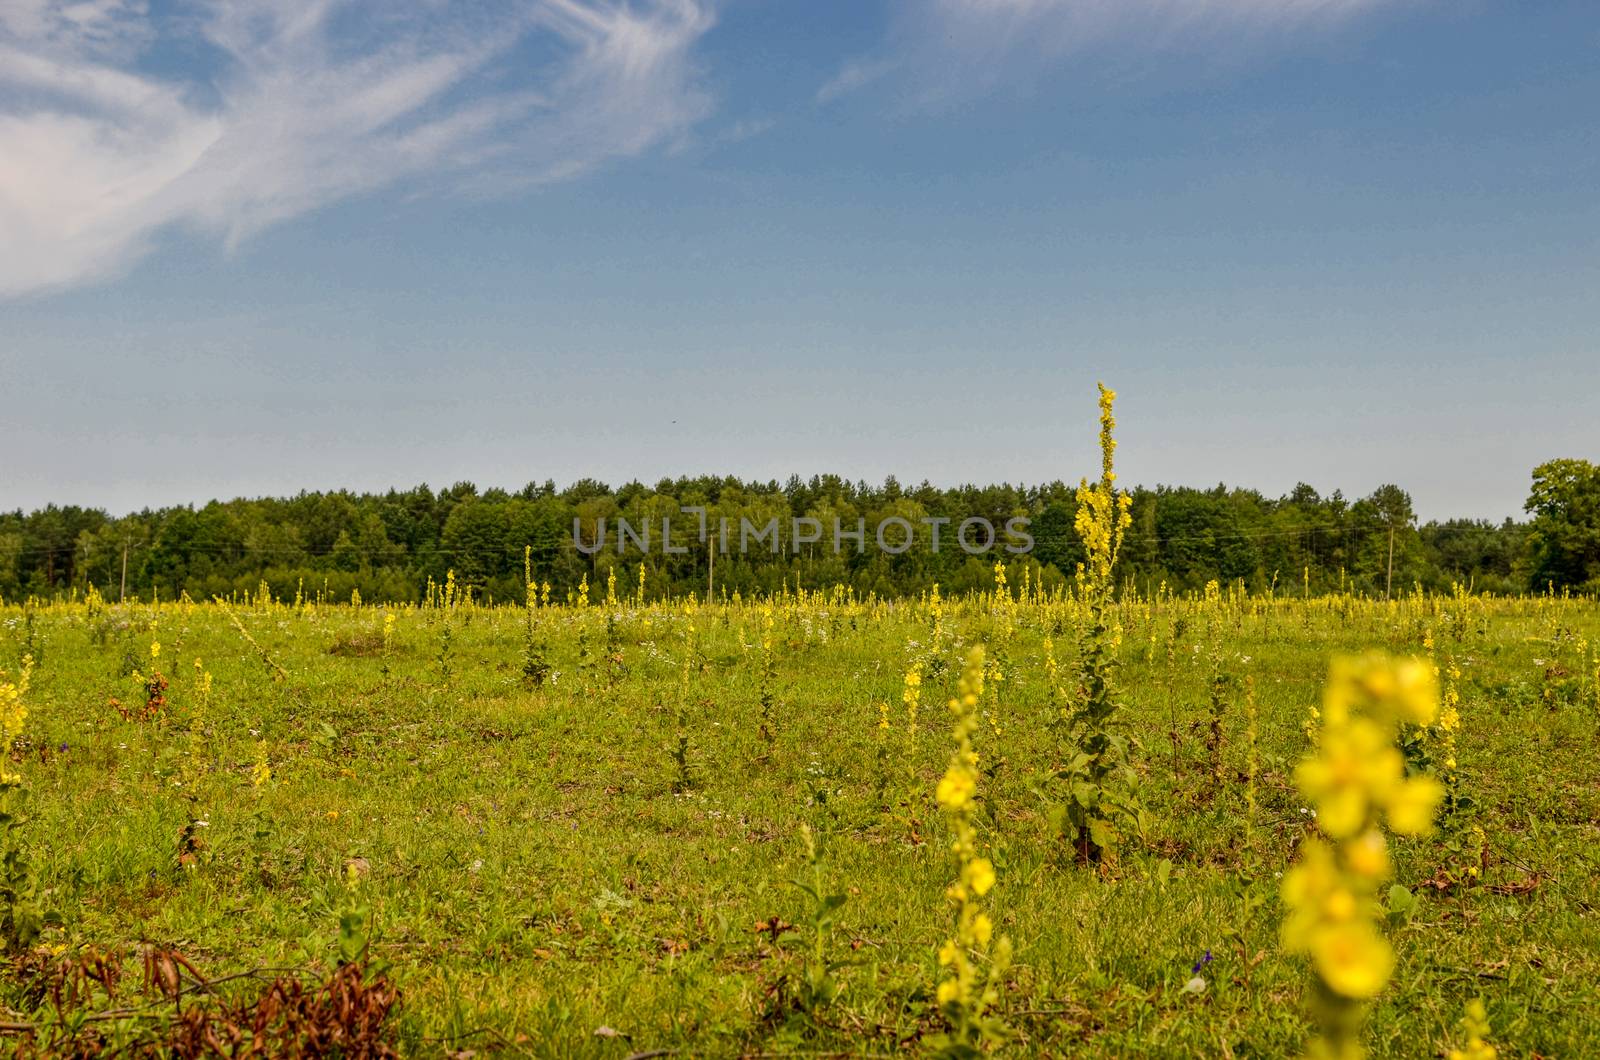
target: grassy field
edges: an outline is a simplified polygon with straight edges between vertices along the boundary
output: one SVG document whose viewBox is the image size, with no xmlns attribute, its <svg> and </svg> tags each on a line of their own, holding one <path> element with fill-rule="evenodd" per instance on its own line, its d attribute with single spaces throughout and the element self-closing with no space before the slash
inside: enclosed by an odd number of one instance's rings
<svg viewBox="0 0 1600 1060">
<path fill-rule="evenodd" d="M 1119 698 L 1148 827 L 1099 865 L 1083 864 L 1051 822 L 1051 772 L 1074 752 L 1057 723 L 1073 670 L 1083 613 L 1073 600 L 1006 593 L 948 601 L 862 602 L 837 595 L 722 604 L 601 602 L 582 608 L 381 607 L 272 602 L 54 605 L 0 608 L 0 671 L 35 661 L 10 768 L 30 791 L 29 818 L 11 834 L 30 854 L 41 905 L 60 917 L 11 964 L 7 1042 L 66 1048 L 165 1041 L 176 1009 L 222 1005 L 278 973 L 313 978 L 367 946 L 364 976 L 388 975 L 401 994 L 382 1032 L 405 1055 L 847 1055 L 914 1051 L 941 1029 L 936 952 L 952 930 L 950 835 L 933 794 L 953 751 L 948 700 L 969 647 L 987 645 L 989 678 L 979 703 L 977 837 L 998 878 L 983 903 L 1016 951 L 996 1008 L 1019 1055 L 1286 1056 L 1306 1042 L 1307 962 L 1281 950 L 1279 879 L 1316 823 L 1291 780 L 1332 655 L 1369 649 L 1433 655 L 1459 673 L 1458 808 L 1432 836 L 1394 839 L 1395 878 L 1418 902 L 1388 901 L 1396 968 L 1364 1031 L 1376 1056 L 1437 1056 L 1460 1044 L 1463 1005 L 1481 996 L 1502 1057 L 1585 1056 L 1600 1042 L 1600 768 L 1596 755 L 1600 610 L 1589 600 L 1448 598 L 1274 600 L 1236 596 L 1120 603 Z M 84 976 L 60 1005 L 41 983 L 87 953 L 123 968 L 116 994 Z M 177 954 L 216 986 L 208 992 L 180 964 L 181 998 L 163 1001 L 159 979 Z M 922 673 L 919 706 L 907 707 L 905 675 Z M 141 990 L 139 968 L 154 959 L 156 985 Z"/>
</svg>

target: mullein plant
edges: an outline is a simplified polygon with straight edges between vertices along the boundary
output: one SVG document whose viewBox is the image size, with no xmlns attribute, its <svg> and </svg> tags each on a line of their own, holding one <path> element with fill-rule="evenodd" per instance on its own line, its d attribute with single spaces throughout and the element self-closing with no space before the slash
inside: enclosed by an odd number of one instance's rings
<svg viewBox="0 0 1600 1060">
<path fill-rule="evenodd" d="M 956 866 L 956 878 L 944 892 L 954 911 L 954 934 L 938 949 L 937 960 L 941 970 L 936 995 L 940 1010 L 949 1023 L 949 1032 L 930 1039 L 934 1056 L 956 1058 L 975 1057 L 1006 1039 L 1006 1027 L 994 1013 L 1012 956 L 1012 947 L 1008 937 L 993 938 L 993 923 L 980 902 L 996 882 L 993 864 L 978 853 L 975 804 L 980 776 L 972 739 L 979 727 L 978 706 L 983 690 L 985 667 L 984 648 L 975 646 L 968 656 L 955 693 L 948 706 L 954 721 L 954 751 L 935 793 L 952 836 L 951 849 Z"/>
<path fill-rule="evenodd" d="M 675 741 L 668 751 L 674 765 L 673 789 L 676 794 L 686 792 L 694 785 L 690 759 L 691 753 L 690 728 L 688 717 L 688 708 L 691 701 L 691 677 L 700 667 L 700 653 L 697 628 L 692 609 L 686 609 L 687 619 L 683 633 L 684 649 L 676 707 L 674 711 Z"/>
<path fill-rule="evenodd" d="M 1427 726 L 1402 726 L 1402 748 L 1412 769 L 1430 774 L 1438 779 L 1444 787 L 1443 814 L 1447 820 L 1459 812 L 1472 809 L 1472 800 L 1460 792 L 1456 744 L 1461 721 L 1459 684 L 1462 675 L 1451 653 L 1439 651 L 1433 628 L 1429 626 L 1424 631 L 1423 640 L 1427 661 L 1440 688 L 1441 696 L 1440 708 L 1433 722 Z"/>
<path fill-rule="evenodd" d="M 1459 691 L 1461 672 L 1452 655 L 1446 657 L 1442 671 L 1436 669 L 1441 681 L 1441 707 L 1436 722 L 1429 732 L 1438 749 L 1439 777 L 1446 789 L 1444 808 L 1447 814 L 1471 809 L 1471 799 L 1460 792 L 1457 752 L 1457 737 L 1461 723 L 1460 708 L 1461 697 Z"/>
<path fill-rule="evenodd" d="M 1477 881 L 1483 868 L 1487 868 L 1486 833 L 1473 820 L 1476 804 L 1473 798 L 1464 792 L 1457 760 L 1457 738 L 1461 723 L 1459 687 L 1462 675 L 1451 651 L 1440 652 L 1431 627 L 1425 632 L 1424 644 L 1433 673 L 1440 686 L 1441 699 L 1439 712 L 1433 723 L 1425 728 L 1402 727 L 1408 733 L 1403 745 L 1410 766 L 1415 770 L 1425 771 L 1441 782 L 1444 791 L 1438 823 L 1445 833 L 1441 846 L 1458 862 L 1458 870 L 1467 883 Z"/>
<path fill-rule="evenodd" d="M 1169 736 L 1172 753 L 1172 770 L 1174 778 L 1179 777 L 1181 770 L 1180 750 L 1182 739 L 1178 723 L 1178 704 L 1176 663 L 1178 647 L 1188 629 L 1188 618 L 1183 615 L 1176 615 L 1171 619 L 1165 654 L 1165 679 L 1169 726 Z"/>
<path fill-rule="evenodd" d="M 843 989 L 837 973 L 850 965 L 835 954 L 832 937 L 837 912 L 848 902 L 845 893 L 833 890 L 828 884 L 823 853 L 818 835 L 808 824 L 801 824 L 806 870 L 791 879 L 790 884 L 809 899 L 810 905 L 797 919 L 809 936 L 810 948 L 805 960 L 805 974 L 797 998 L 802 1009 L 810 1015 L 834 1001 Z"/>
<path fill-rule="evenodd" d="M 1054 639 L 1047 634 L 1043 641 L 1043 665 L 1048 689 L 1055 702 L 1055 707 L 1050 716 L 1050 725 L 1059 740 L 1064 740 L 1068 734 L 1073 713 L 1073 701 L 1062 684 L 1060 667 L 1055 654 Z"/>
<path fill-rule="evenodd" d="M 947 638 L 945 622 L 945 604 L 940 592 L 940 585 L 936 582 L 932 585 L 928 598 L 929 627 L 930 631 L 926 663 L 923 670 L 930 676 L 937 677 L 942 674 L 946 665 L 944 651 L 944 643 Z"/>
<path fill-rule="evenodd" d="M 578 609 L 575 618 L 578 627 L 577 640 L 578 659 L 576 667 L 580 684 L 580 692 L 587 695 L 595 663 L 590 645 L 590 638 L 587 617 L 589 590 L 588 578 L 586 572 L 581 578 L 575 601 L 569 590 L 569 604 Z"/>
<path fill-rule="evenodd" d="M 229 604 L 219 596 L 213 598 L 216 603 L 241 637 L 257 654 L 263 664 L 272 675 L 275 681 L 286 682 L 289 677 L 288 671 L 253 637 Z M 263 581 L 261 594 L 258 594 L 258 600 L 265 595 L 266 586 Z M 270 601 L 270 596 L 265 597 Z"/>
<path fill-rule="evenodd" d="M 531 546 L 525 546 L 524 559 L 524 582 L 525 588 L 524 611 L 524 646 L 522 671 L 525 680 L 535 688 L 542 686 L 550 672 L 539 615 L 539 587 L 532 576 L 531 563 Z"/>
<path fill-rule="evenodd" d="M 140 684 L 145 698 L 145 705 L 140 712 L 124 711 L 124 717 L 147 721 L 157 719 L 165 713 L 167 702 L 168 680 L 159 670 L 159 659 L 162 647 L 159 639 L 152 639 L 149 651 L 150 673 L 147 675 L 137 668 L 133 673 L 134 680 Z"/>
<path fill-rule="evenodd" d="M 921 692 L 923 680 L 921 661 L 912 660 L 903 677 L 901 701 L 904 719 L 904 738 L 902 756 L 906 787 L 903 802 L 906 812 L 906 823 L 914 841 L 920 842 L 919 830 L 920 822 L 917 808 L 922 801 L 917 794 L 919 785 L 917 762 L 919 738 Z"/>
<path fill-rule="evenodd" d="M 38 887 L 28 855 L 24 834 L 28 819 L 25 812 L 29 792 L 24 775 L 10 768 L 9 752 L 13 744 L 22 734 L 28 711 L 25 700 L 29 688 L 34 662 L 31 654 L 25 654 L 15 677 L 0 670 L 0 939 L 11 953 L 18 953 L 30 947 L 50 918 L 40 909 L 37 898 Z"/>
<path fill-rule="evenodd" d="M 1246 850 L 1249 855 L 1253 856 L 1255 845 L 1255 827 L 1258 815 L 1258 781 L 1260 770 L 1259 735 L 1259 719 L 1254 676 L 1246 676 L 1244 684 L 1244 694 L 1246 727 L 1244 732 L 1245 750 L 1245 793 L 1246 813 L 1244 825 Z"/>
<path fill-rule="evenodd" d="M 890 742 L 892 729 L 889 704 L 887 699 L 876 703 L 877 719 L 874 736 L 875 752 L 874 777 L 874 800 L 886 815 L 893 809 L 890 798 L 891 782 L 891 757 Z"/>
<path fill-rule="evenodd" d="M 1258 816 L 1258 780 L 1260 771 L 1259 730 L 1255 683 L 1253 677 L 1246 677 L 1244 684 L 1244 703 L 1245 811 L 1243 825 L 1244 843 L 1228 881 L 1234 916 L 1223 924 L 1224 932 L 1231 942 L 1246 981 L 1259 958 L 1252 958 L 1251 936 L 1259 923 L 1259 911 L 1268 903 L 1270 888 L 1265 885 L 1255 835 Z"/>
<path fill-rule="evenodd" d="M 1079 569 L 1080 624 L 1077 692 L 1070 720 L 1074 757 L 1054 775 L 1066 796 L 1051 812 L 1052 820 L 1069 840 L 1080 862 L 1099 864 L 1111 858 L 1125 831 L 1143 832 L 1145 813 L 1135 794 L 1137 777 L 1129 762 L 1129 741 L 1116 725 L 1120 703 L 1115 679 L 1122 633 L 1114 597 L 1113 571 L 1125 530 L 1131 524 L 1131 497 L 1115 488 L 1114 455 L 1115 449 L 1113 404 L 1116 394 L 1102 384 L 1099 388 L 1101 477 L 1093 486 L 1085 480 L 1078 489 L 1075 527 L 1086 548 L 1087 560 Z"/>
<path fill-rule="evenodd" d="M 384 614 L 381 629 L 383 661 L 381 671 L 382 676 L 386 680 L 390 677 L 392 670 L 391 664 L 394 641 L 395 625 L 398 618 L 391 609 Z"/>
<path fill-rule="evenodd" d="M 457 590 L 454 569 L 447 570 L 446 582 L 437 599 L 439 611 L 440 637 L 437 659 L 441 684 L 449 685 L 452 673 L 451 659 L 452 655 L 454 629 L 453 613 L 457 603 Z"/>
<path fill-rule="evenodd" d="M 625 677 L 627 670 L 621 641 L 618 614 L 615 610 L 608 610 L 606 614 L 604 653 L 606 668 L 606 688 L 613 688 Z"/>
<path fill-rule="evenodd" d="M 1394 950 L 1379 928 L 1384 913 L 1378 891 L 1392 873 L 1383 824 L 1397 834 L 1418 835 L 1430 832 L 1444 790 L 1437 780 L 1427 775 L 1407 777 L 1405 758 L 1396 743 L 1400 724 L 1429 725 L 1439 710 L 1438 683 L 1431 666 L 1420 658 L 1400 661 L 1376 655 L 1334 661 L 1323 697 L 1320 746 L 1295 771 L 1296 786 L 1314 808 L 1320 835 L 1303 842 L 1299 862 L 1282 878 L 1281 895 L 1286 911 L 1280 934 L 1285 951 L 1309 957 L 1314 975 L 1310 1010 L 1319 1031 L 1307 1054 L 1320 1060 L 1356 1060 L 1365 1055 L 1359 1040 L 1367 1006 L 1387 985 L 1394 966 Z"/>
<path fill-rule="evenodd" d="M 1206 746 L 1215 794 L 1220 789 L 1224 776 L 1223 750 L 1225 742 L 1224 725 L 1233 677 L 1224 666 L 1224 656 L 1222 636 L 1222 604 L 1218 582 L 1212 579 L 1204 586 L 1209 669 L 1209 726 L 1206 739 Z"/>
<path fill-rule="evenodd" d="M 1588 646 L 1588 655 L 1586 669 L 1586 680 L 1588 687 L 1590 701 L 1595 710 L 1600 714 L 1600 643 Z"/>
<path fill-rule="evenodd" d="M 1007 649 L 1015 633 L 1015 604 L 1008 584 L 1004 564 L 996 562 L 993 568 L 995 583 L 995 608 L 999 622 L 996 641 L 986 649 L 986 666 L 985 679 L 989 688 L 988 705 L 979 715 L 987 725 L 995 748 L 1004 746 L 999 720 L 1002 702 L 1002 692 L 1011 664 Z M 991 790 L 997 790 L 1006 760 L 998 751 L 989 757 L 981 770 L 985 786 Z M 998 821 L 998 804 L 993 800 L 986 800 L 984 806 L 992 823 Z"/>
<path fill-rule="evenodd" d="M 1467 1003 L 1461 1022 L 1465 1042 L 1462 1047 L 1449 1050 L 1447 1060 L 1497 1060 L 1498 1050 L 1486 1040 L 1491 1030 L 1485 1006 L 1481 999 L 1474 999 Z"/>
<path fill-rule="evenodd" d="M 181 869 L 195 869 L 203 843 L 200 834 L 209 824 L 205 810 L 210 794 L 212 768 L 206 752 L 212 741 L 206 727 L 213 677 L 204 667 L 203 660 L 197 656 L 194 661 L 193 701 L 190 707 L 187 725 L 187 740 L 180 763 L 181 790 L 188 807 L 187 820 L 179 835 L 177 857 Z"/>
<path fill-rule="evenodd" d="M 988 652 L 988 670 L 987 679 L 993 687 L 992 700 L 998 701 L 1001 686 L 1006 679 L 1010 665 L 1009 648 L 1015 632 L 1015 618 L 1016 606 L 1011 594 L 1004 564 L 996 560 L 993 566 L 994 588 L 994 615 L 998 624 L 998 634 Z"/>
<path fill-rule="evenodd" d="M 774 616 L 773 605 L 770 600 L 763 605 L 761 613 L 761 658 L 759 702 L 760 710 L 759 735 L 770 749 L 775 739 L 774 723 L 776 670 Z"/>
</svg>

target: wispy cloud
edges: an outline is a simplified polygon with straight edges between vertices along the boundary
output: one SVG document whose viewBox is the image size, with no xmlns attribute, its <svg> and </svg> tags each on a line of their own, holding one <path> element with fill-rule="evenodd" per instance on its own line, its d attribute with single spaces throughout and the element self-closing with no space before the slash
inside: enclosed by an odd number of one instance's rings
<svg viewBox="0 0 1600 1060">
<path fill-rule="evenodd" d="M 1394 4 L 1398 0 L 935 0 L 919 9 L 948 42 L 958 45 L 1004 45 L 1044 50 L 1064 50 L 1088 45 L 1111 36 L 1128 35 L 1148 45 L 1163 46 L 1203 43 L 1218 31 L 1290 29 L 1313 23 L 1331 23 L 1363 11 Z"/>
<path fill-rule="evenodd" d="M 157 16 L 140 0 L 0 0 L 0 270 L 0 296 L 64 287 L 119 273 L 141 257 L 164 228 L 186 225 L 234 243 L 263 228 L 346 196 L 407 180 L 500 190 L 572 178 L 610 159 L 638 154 L 682 135 L 710 111 L 710 99 L 700 87 L 691 50 L 713 23 L 705 0 L 512 0 L 394 5 L 375 0 L 208 0 Z M 181 53 L 182 73 L 169 70 Z"/>
<path fill-rule="evenodd" d="M 817 101 L 822 104 L 898 72 L 913 83 L 910 94 L 926 100 L 986 89 L 1007 78 L 1026 76 L 1034 67 L 1117 45 L 1132 52 L 1153 54 L 1231 48 L 1320 27 L 1337 25 L 1364 12 L 1405 3 L 1411 0 L 899 0 L 891 31 L 881 54 L 852 59 L 818 90 Z"/>
<path fill-rule="evenodd" d="M 774 117 L 756 117 L 738 120 L 716 134 L 715 140 L 724 143 L 738 143 L 761 136 L 775 128 L 779 122 Z"/>
<path fill-rule="evenodd" d="M 897 64 L 894 59 L 858 59 L 847 61 L 837 73 L 818 89 L 814 100 L 821 105 L 858 90 L 890 73 Z"/>
</svg>

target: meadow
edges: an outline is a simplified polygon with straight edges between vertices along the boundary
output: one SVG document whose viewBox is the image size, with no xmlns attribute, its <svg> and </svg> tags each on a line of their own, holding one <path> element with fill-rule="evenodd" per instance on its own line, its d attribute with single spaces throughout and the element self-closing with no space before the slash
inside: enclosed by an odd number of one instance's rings
<svg viewBox="0 0 1600 1060">
<path fill-rule="evenodd" d="M 1431 834 L 1392 838 L 1393 876 L 1373 911 L 1395 960 L 1359 1035 L 1375 1056 L 1433 1056 L 1468 1047 L 1462 1012 L 1481 998 L 1499 1056 L 1582 1056 L 1600 1035 L 1600 946 L 1596 940 L 1600 611 L 1591 598 L 1409 595 L 1401 597 L 1124 594 L 1107 606 L 1117 711 L 1104 727 L 1124 753 L 1113 779 L 1130 810 L 1090 845 L 1071 826 L 1086 656 L 1095 652 L 1093 593 L 1003 583 L 957 599 L 862 600 L 843 590 L 759 599 L 647 601 L 616 583 L 570 600 L 491 608 L 442 586 L 421 606 L 377 607 L 311 598 L 110 604 L 94 598 L 0 609 L 0 666 L 12 681 L 30 656 L 24 719 L 10 718 L 9 798 L 27 791 L 25 814 L 6 817 L 7 1043 L 23 1051 L 286 1055 L 290 1038 L 238 1036 L 270 980 L 320 983 L 341 964 L 382 993 L 368 1037 L 329 1038 L 344 1055 L 733 1056 L 987 1051 L 1086 1056 L 1285 1056 L 1301 1051 L 1316 1030 L 1316 975 L 1283 941 L 1282 877 L 1319 824 L 1294 769 L 1313 750 L 1331 657 L 1376 649 L 1430 661 L 1460 719 L 1452 731 L 1417 730 L 1407 769 L 1439 772 L 1450 792 Z M 951 797 L 953 721 L 975 753 L 972 798 Z M 989 1003 L 939 987 L 969 957 Z M 965 831 L 988 869 L 960 874 L 951 841 Z M 950 710 L 966 667 L 983 689 Z M 969 1046 L 951 1035 L 971 1015 Z"/>
</svg>

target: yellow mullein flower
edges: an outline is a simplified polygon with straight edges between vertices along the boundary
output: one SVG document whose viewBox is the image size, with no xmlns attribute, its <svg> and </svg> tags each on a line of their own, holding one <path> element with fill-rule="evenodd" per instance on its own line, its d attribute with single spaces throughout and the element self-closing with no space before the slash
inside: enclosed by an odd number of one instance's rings
<svg viewBox="0 0 1600 1060">
<path fill-rule="evenodd" d="M 1444 786 L 1432 776 L 1419 776 L 1401 782 L 1392 789 L 1385 806 L 1387 823 L 1396 833 L 1408 835 L 1423 835 L 1432 831 L 1435 817 L 1444 796 Z"/>
<path fill-rule="evenodd" d="M 905 674 L 902 701 L 906 716 L 907 734 L 910 740 L 915 741 L 922 680 L 921 663 L 913 663 Z"/>
<path fill-rule="evenodd" d="M 936 789 L 936 799 L 940 805 L 950 809 L 960 809 L 966 805 L 976 790 L 976 781 L 970 772 L 952 767 L 940 780 Z"/>
<path fill-rule="evenodd" d="M 1379 830 L 1370 828 L 1367 832 L 1348 843 L 1345 850 L 1347 863 L 1353 872 L 1375 880 L 1388 878 L 1391 870 L 1386 841 Z"/>
<path fill-rule="evenodd" d="M 9 755 L 4 753 L 21 734 L 28 712 L 24 699 L 29 687 L 33 663 L 32 655 L 24 655 L 19 673 L 14 680 L 8 680 L 4 672 L 0 670 L 0 784 L 8 785 L 20 783 L 21 776 L 9 770 Z"/>
<path fill-rule="evenodd" d="M 262 740 L 258 740 L 256 746 L 256 759 L 251 774 L 252 787 L 259 789 L 271 781 L 272 776 L 266 743 Z"/>
<path fill-rule="evenodd" d="M 981 897 L 991 889 L 995 881 L 995 875 L 992 864 L 987 858 L 978 857 L 967 863 L 963 872 L 963 881 L 972 891 L 976 895 Z"/>
<path fill-rule="evenodd" d="M 1404 757 L 1395 744 L 1401 721 L 1425 726 L 1438 715 L 1438 679 L 1431 664 L 1415 659 L 1393 661 L 1381 656 L 1336 660 L 1331 667 L 1313 752 L 1295 769 L 1296 786 L 1315 808 L 1318 826 L 1332 843 L 1313 837 L 1303 844 L 1300 860 L 1284 877 L 1280 891 L 1287 911 L 1280 933 L 1285 950 L 1308 955 L 1321 986 L 1315 1014 L 1323 1031 L 1311 1054 L 1353 1060 L 1363 1055 L 1359 1040 L 1362 1005 L 1382 992 L 1393 971 L 1396 956 L 1378 928 L 1382 911 L 1376 893 L 1392 871 L 1381 821 L 1403 835 L 1429 832 L 1444 791 L 1432 777 L 1406 777 Z"/>
<path fill-rule="evenodd" d="M 976 901 L 990 891 L 996 881 L 992 862 L 977 853 L 972 801 L 979 776 L 971 739 L 979 727 L 976 708 L 983 689 L 985 661 L 983 648 L 972 649 L 948 707 L 954 718 L 955 751 L 935 793 L 953 833 L 951 848 L 958 866 L 958 877 L 944 892 L 955 908 L 955 934 L 938 948 L 939 967 L 945 969 L 935 993 L 952 1029 L 935 1043 L 946 1055 L 974 1055 L 999 1034 L 1000 1027 L 986 1012 L 998 999 L 997 986 L 1009 966 L 1011 951 L 1009 940 L 1002 938 L 991 946 L 994 925 Z"/>
<path fill-rule="evenodd" d="M 1392 949 L 1371 924 L 1354 920 L 1318 931 L 1311 944 L 1313 959 L 1320 977 L 1334 991 L 1346 997 L 1366 1000 L 1377 996 L 1387 983 L 1393 970 L 1394 958 Z"/>
<path fill-rule="evenodd" d="M 1326 728 L 1322 735 L 1321 756 L 1301 762 L 1295 773 L 1297 788 L 1318 807 L 1318 825 L 1333 839 L 1349 838 L 1363 828 L 1376 792 L 1389 786 L 1394 778 L 1404 774 L 1404 759 L 1380 727 L 1367 719 L 1356 719 L 1349 724 Z"/>
<path fill-rule="evenodd" d="M 1497 1060 L 1498 1054 L 1497 1048 L 1485 1040 L 1490 1031 L 1490 1026 L 1484 1004 L 1480 998 L 1467 1002 L 1461 1024 L 1467 1038 L 1466 1046 L 1461 1049 L 1451 1049 L 1448 1055 L 1450 1060 Z"/>
</svg>

